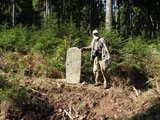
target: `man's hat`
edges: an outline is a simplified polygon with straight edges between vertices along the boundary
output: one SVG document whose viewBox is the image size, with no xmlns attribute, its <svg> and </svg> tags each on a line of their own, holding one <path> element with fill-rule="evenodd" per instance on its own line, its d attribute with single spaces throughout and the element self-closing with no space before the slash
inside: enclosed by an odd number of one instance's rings
<svg viewBox="0 0 160 120">
<path fill-rule="evenodd" d="M 98 30 L 93 30 L 93 32 L 91 33 L 96 34 L 97 33 L 98 34 L 99 33 Z"/>
</svg>

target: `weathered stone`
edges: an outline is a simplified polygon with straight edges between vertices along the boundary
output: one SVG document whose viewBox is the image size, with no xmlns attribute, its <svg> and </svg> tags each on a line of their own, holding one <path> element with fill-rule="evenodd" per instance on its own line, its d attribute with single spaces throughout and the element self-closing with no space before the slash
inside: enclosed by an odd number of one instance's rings
<svg viewBox="0 0 160 120">
<path fill-rule="evenodd" d="M 78 83 L 80 82 L 81 66 L 81 50 L 79 48 L 75 47 L 71 48 L 67 51 L 66 69 L 66 82 L 69 83 Z"/>
</svg>

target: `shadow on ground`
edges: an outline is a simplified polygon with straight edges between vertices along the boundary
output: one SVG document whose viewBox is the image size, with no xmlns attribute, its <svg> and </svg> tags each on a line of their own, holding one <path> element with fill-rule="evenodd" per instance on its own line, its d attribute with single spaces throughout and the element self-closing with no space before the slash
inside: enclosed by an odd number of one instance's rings
<svg viewBox="0 0 160 120">
<path fill-rule="evenodd" d="M 160 101 L 159 103 L 154 105 L 154 106 L 151 107 L 143 113 L 140 113 L 135 115 L 131 118 L 128 120 L 160 120 Z"/>
<path fill-rule="evenodd" d="M 17 120 L 21 119 L 28 120 L 35 120 L 50 119 L 50 116 L 52 116 L 54 112 L 54 108 L 53 105 L 50 104 L 47 97 L 41 94 L 41 92 L 29 90 L 26 97 L 24 99 L 20 99 L 12 102 L 14 102 L 13 104 L 8 111 L 7 119 L 12 120 Z"/>
</svg>

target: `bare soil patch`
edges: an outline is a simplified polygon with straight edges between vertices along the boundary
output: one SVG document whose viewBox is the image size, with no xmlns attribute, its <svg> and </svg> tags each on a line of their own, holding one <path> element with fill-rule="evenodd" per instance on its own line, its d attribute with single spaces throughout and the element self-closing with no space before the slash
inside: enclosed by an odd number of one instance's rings
<svg viewBox="0 0 160 120">
<path fill-rule="evenodd" d="M 79 84 L 73 85 L 51 79 L 32 79 L 27 81 L 23 83 L 23 87 L 30 86 L 26 98 L 24 99 L 13 101 L 11 106 L 9 107 L 6 119 L 13 120 L 72 120 L 70 119 L 79 120 L 115 120 L 113 119 L 121 120 L 125 120 L 129 119 L 140 120 L 139 117 L 145 116 L 147 120 L 151 120 L 149 116 L 153 113 L 152 109 L 155 111 L 160 111 L 160 96 L 159 98 L 160 93 L 153 89 L 149 89 L 146 91 L 136 91 L 131 87 L 122 88 L 118 87 L 112 86 L 108 89 L 103 89 L 103 86 L 96 87 L 91 84 Z M 154 112 L 154 115 L 155 120 L 159 120 L 160 116 L 158 113 Z"/>
</svg>

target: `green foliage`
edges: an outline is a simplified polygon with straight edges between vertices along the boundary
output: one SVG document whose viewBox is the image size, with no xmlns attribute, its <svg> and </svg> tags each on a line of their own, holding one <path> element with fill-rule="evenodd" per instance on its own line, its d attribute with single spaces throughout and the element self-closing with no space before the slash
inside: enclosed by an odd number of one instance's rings
<svg viewBox="0 0 160 120">
<path fill-rule="evenodd" d="M 53 54 L 53 52 L 55 48 L 55 45 L 56 47 L 59 43 L 59 39 L 60 38 L 56 37 L 58 28 L 57 24 L 57 20 L 56 20 L 55 16 L 52 16 L 51 18 L 44 20 L 44 22 L 41 28 L 41 29 L 33 31 L 31 34 L 31 41 L 33 41 L 34 42 L 33 47 L 33 49 L 40 52 L 44 54 Z"/>
<path fill-rule="evenodd" d="M 27 90 L 27 87 L 23 87 L 21 86 L 20 88 L 20 81 L 23 77 L 24 80 L 24 76 L 22 76 L 21 72 L 24 71 L 24 67 L 19 58 L 18 59 L 19 55 L 17 52 L 4 52 L 2 56 L 6 59 L 2 60 L 4 59 L 0 59 L 0 61 L 4 64 L 0 64 L 0 99 L 6 100 L 7 99 L 21 99 L 25 98 Z"/>
<path fill-rule="evenodd" d="M 115 72 L 117 69 L 119 63 L 120 63 L 122 55 L 121 56 L 122 49 L 126 41 L 127 40 L 125 40 L 119 36 L 120 35 L 116 32 L 118 31 L 106 32 L 104 28 L 101 28 L 100 31 L 100 36 L 104 37 L 106 39 L 109 49 L 109 51 L 111 55 L 111 61 L 109 65 L 108 72 Z"/>
<path fill-rule="evenodd" d="M 48 68 L 47 68 L 49 73 L 51 74 L 51 77 L 58 78 L 64 78 L 65 76 L 65 71 L 66 55 L 67 49 L 68 47 L 63 44 L 65 42 L 61 42 L 63 43 L 59 45 L 54 49 L 56 49 L 53 55 L 51 56 L 46 57 L 47 62 L 48 64 Z"/>
<path fill-rule="evenodd" d="M 101 28 L 100 31 L 101 34 L 100 35 L 105 38 L 107 42 L 109 47 L 109 51 L 113 54 L 118 54 L 116 53 L 120 52 L 121 48 L 122 48 L 124 43 L 125 43 L 126 40 L 122 40 L 124 39 L 118 34 L 116 30 L 114 32 L 114 30 L 111 32 L 105 32 L 107 31 L 103 28 Z"/>
<path fill-rule="evenodd" d="M 30 53 L 34 52 L 38 52 L 43 55 L 43 59 L 45 58 L 47 64 L 41 65 L 39 68 L 37 65 L 36 69 L 40 71 L 46 70 L 47 72 L 46 74 L 51 77 L 65 77 L 65 66 L 66 56 L 67 50 L 71 47 L 75 46 L 81 48 L 79 47 L 85 46 L 84 45 L 88 39 L 88 35 L 86 31 L 79 30 L 77 29 L 75 24 L 71 21 L 72 22 L 63 25 L 63 27 L 59 28 L 58 28 L 57 24 L 57 20 L 53 14 L 53 16 L 49 18 L 44 20 L 42 25 L 40 29 L 39 27 L 33 26 L 29 28 L 18 25 L 17 26 L 13 28 L 7 29 L 7 25 L 1 26 L 1 28 L 3 28 L 1 32 L 0 44 L 0 48 L 6 51 L 10 50 L 15 51 L 19 51 L 25 54 L 27 53 L 26 57 L 21 56 L 22 58 L 23 59 L 19 59 L 18 54 L 20 53 L 16 52 L 8 52 L 7 58 L 6 69 L 11 69 L 16 72 L 20 73 L 20 71 L 23 71 L 23 73 L 28 69 L 29 69 L 24 62 L 24 59 L 27 64 L 31 61 L 34 56 L 27 59 L 28 58 Z"/>
<path fill-rule="evenodd" d="M 85 103 L 81 103 L 78 107 L 78 111 L 79 109 L 80 111 L 85 109 L 86 108 L 86 104 Z"/>
<path fill-rule="evenodd" d="M 76 23 L 75 25 L 71 19 L 70 23 L 63 24 L 59 30 L 58 35 L 60 38 L 64 40 L 67 45 L 68 43 L 68 47 L 74 47 L 72 46 L 76 47 L 74 46 L 78 47 L 82 47 L 85 43 L 86 45 L 86 41 L 89 42 L 87 41 L 89 36 L 88 37 L 87 30 L 89 29 L 85 30 L 81 30 L 83 29 L 78 30 L 77 26 L 76 28 Z"/>
<path fill-rule="evenodd" d="M 148 79 L 150 80 L 151 79 L 155 80 L 153 81 L 148 84 L 153 86 L 158 84 L 156 84 L 155 79 L 156 80 L 160 81 L 156 78 L 159 78 L 159 69 L 160 71 L 159 64 L 158 65 L 159 61 L 158 57 L 159 55 L 158 48 L 159 50 L 158 44 L 154 44 L 160 40 L 156 40 L 155 42 L 151 42 L 153 41 L 152 39 L 150 40 L 145 38 L 141 36 L 135 37 L 134 38 L 130 37 L 131 38 L 125 39 L 121 38 L 116 31 L 112 31 L 112 33 L 108 33 L 104 31 L 106 30 L 101 29 L 100 31 L 100 35 L 106 39 L 109 47 L 109 49 L 111 56 L 111 61 L 109 65 L 108 72 L 111 76 L 112 74 L 116 75 L 120 75 L 121 77 L 125 77 L 122 79 L 129 77 L 132 81 L 133 83 L 138 84 L 142 82 L 144 84 Z"/>
<path fill-rule="evenodd" d="M 151 53 L 151 54 L 146 61 L 146 65 L 145 67 L 148 79 L 149 79 L 149 84 L 154 87 L 157 87 L 159 90 L 160 80 L 160 63 L 159 65 L 160 61 L 160 54 L 159 50 L 156 49 L 157 45 L 151 45 L 150 44 L 149 49 Z"/>
<path fill-rule="evenodd" d="M 138 38 L 130 39 L 129 40 L 125 45 L 122 50 L 124 54 L 122 55 L 124 60 L 123 61 L 128 64 L 129 68 L 135 67 L 142 72 L 144 71 L 145 61 L 150 55 L 151 54 L 149 50 L 150 50 L 148 45 L 149 44 L 145 43 L 144 38 L 140 37 L 136 37 Z"/>
<path fill-rule="evenodd" d="M 90 58 L 91 52 L 89 51 L 85 52 L 84 51 L 82 58 L 82 65 L 81 80 L 84 81 L 91 83 L 94 83 L 95 82 L 93 76 L 93 65 L 90 60 Z"/>
<path fill-rule="evenodd" d="M 48 56 L 46 57 L 48 62 L 47 61 L 48 65 L 48 72 L 52 73 L 52 76 L 57 77 L 63 77 L 64 79 L 65 75 L 66 57 L 67 50 L 71 47 L 78 47 L 80 48 L 85 42 L 88 36 L 87 36 L 85 32 L 83 34 L 83 32 L 78 30 L 75 26 L 76 25 L 72 23 L 72 20 L 70 24 L 64 24 L 62 28 L 58 31 L 59 41 L 59 43 L 55 46 L 54 47 L 54 52 Z M 53 74 L 54 72 L 54 76 Z"/>
<path fill-rule="evenodd" d="M 38 10 L 39 0 L 32 0 L 32 5 L 34 10 L 37 11 Z"/>
<path fill-rule="evenodd" d="M 40 27 L 34 26 L 30 27 L 26 27 L 21 25 L 17 25 L 16 27 L 12 28 L 8 28 L 7 24 L 1 26 L 0 37 L 0 49 L 1 49 L 8 52 L 6 64 L 5 67 L 7 71 L 10 70 L 13 72 L 24 75 L 26 71 L 33 75 L 37 76 L 45 76 L 55 78 L 65 78 L 65 68 L 66 56 L 67 50 L 71 47 L 76 47 L 80 48 L 86 46 L 90 44 L 92 40 L 92 35 L 88 34 L 89 29 L 84 30 L 84 28 L 78 29 L 74 23 L 71 18 L 70 23 L 64 23 L 58 26 L 58 22 L 56 16 L 54 15 L 48 18 L 44 19 Z M 158 70 L 159 70 L 157 58 L 154 58 L 151 65 L 148 61 L 151 61 L 151 59 L 153 48 L 159 53 L 159 38 L 157 38 L 154 43 L 150 40 L 143 37 L 131 37 L 127 39 L 122 38 L 120 34 L 116 31 L 108 32 L 103 28 L 100 28 L 99 33 L 100 31 L 100 36 L 104 37 L 107 41 L 109 49 L 111 56 L 111 62 L 109 65 L 108 72 L 110 75 L 113 74 L 120 75 L 124 76 L 123 72 L 121 71 L 124 67 L 126 72 L 125 75 L 129 77 L 134 80 L 139 79 L 137 76 L 141 75 L 146 77 L 145 79 L 150 78 L 154 79 L 154 75 L 158 76 Z M 90 62 L 90 52 L 84 52 L 82 60 L 82 80 L 88 81 L 93 83 L 92 65 Z M 34 58 L 38 57 L 34 53 L 44 56 L 39 60 L 39 64 L 35 64 L 34 61 L 38 61 Z M 20 58 L 19 52 L 24 54 Z M 33 65 L 32 69 L 26 66 Z M 150 67 L 154 65 L 153 64 L 157 65 L 154 67 Z M 9 53 L 8 51 L 13 51 Z"/>
<path fill-rule="evenodd" d="M 0 87 L 1 85 L 0 90 L 0 99 L 6 100 L 7 99 L 16 99 L 25 98 L 26 94 L 27 88 L 23 88 L 19 87 L 19 82 L 20 84 L 19 80 L 20 80 L 17 76 L 12 73 L 12 77 L 11 75 L 7 76 L 9 75 L 1 75 L 0 80 Z"/>
<path fill-rule="evenodd" d="M 156 49 L 160 52 L 160 33 L 158 33 L 158 35 L 157 39 L 154 40 L 154 44 Z"/>
<path fill-rule="evenodd" d="M 25 51 L 29 49 L 30 48 L 29 43 L 29 36 L 27 27 L 23 27 L 22 25 L 18 25 L 15 27 L 10 29 L 6 29 L 6 28 L 5 24 L 4 27 L 1 28 L 3 28 L 0 35 L 0 48 L 4 49 L 5 50 L 16 50 Z"/>
</svg>

